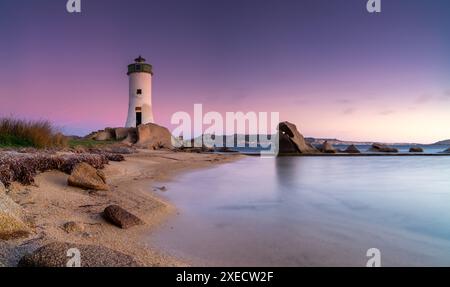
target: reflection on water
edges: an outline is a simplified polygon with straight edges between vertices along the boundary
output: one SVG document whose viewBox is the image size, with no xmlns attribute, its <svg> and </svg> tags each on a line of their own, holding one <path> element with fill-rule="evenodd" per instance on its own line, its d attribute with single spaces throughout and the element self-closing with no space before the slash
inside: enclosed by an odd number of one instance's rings
<svg viewBox="0 0 450 287">
<path fill-rule="evenodd" d="M 426 265 L 450 265 L 450 157 L 285 157 L 274 159 L 251 157 L 237 162 L 187 174 L 168 184 L 169 190 L 166 196 L 180 209 L 180 216 L 170 220 L 163 229 L 150 237 L 152 242 L 175 255 L 192 260 L 194 265 L 249 266 L 365 266 L 367 249 L 375 247 L 381 250 L 382 264 L 407 266 Z"/>
</svg>

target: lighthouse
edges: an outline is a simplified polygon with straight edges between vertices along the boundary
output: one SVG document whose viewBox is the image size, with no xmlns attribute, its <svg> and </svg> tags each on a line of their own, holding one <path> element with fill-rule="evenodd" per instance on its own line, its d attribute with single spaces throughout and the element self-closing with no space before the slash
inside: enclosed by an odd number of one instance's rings
<svg viewBox="0 0 450 287">
<path fill-rule="evenodd" d="M 126 123 L 126 127 L 136 127 L 142 124 L 154 123 L 152 107 L 152 75 L 153 77 L 152 65 L 148 64 L 145 59 L 140 56 L 135 59 L 135 63 L 128 65 L 128 70 L 127 74 L 129 77 L 129 104 L 128 115 Z"/>
</svg>

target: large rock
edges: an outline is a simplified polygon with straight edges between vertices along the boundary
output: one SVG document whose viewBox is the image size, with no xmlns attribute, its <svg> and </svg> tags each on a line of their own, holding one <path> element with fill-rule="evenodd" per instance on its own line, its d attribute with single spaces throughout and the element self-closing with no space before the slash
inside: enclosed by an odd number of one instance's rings
<svg viewBox="0 0 450 287">
<path fill-rule="evenodd" d="M 348 146 L 344 152 L 344 153 L 359 154 L 361 153 L 359 149 L 354 145 L 349 145 L 351 146 Z"/>
<path fill-rule="evenodd" d="M 422 153 L 424 152 L 423 148 L 419 147 L 411 147 L 409 150 L 410 153 Z"/>
<path fill-rule="evenodd" d="M 164 127 L 151 123 L 147 124 L 141 125 L 137 127 L 137 141 L 136 145 L 142 148 L 153 149 L 153 150 L 165 148 L 169 149 L 173 149 L 172 140 L 172 136 L 168 129 Z"/>
<path fill-rule="evenodd" d="M 384 144 L 374 143 L 370 149 L 369 150 L 369 151 L 374 152 L 391 153 L 397 153 L 398 151 L 398 149 L 388 146 Z"/>
<path fill-rule="evenodd" d="M 309 154 L 318 153 L 319 151 L 310 144 L 306 142 L 302 134 L 298 131 L 296 126 L 294 124 L 287 122 L 281 122 L 278 126 L 279 153 L 283 154 L 284 153 L 292 153 Z"/>
<path fill-rule="evenodd" d="M 115 140 L 121 141 L 122 140 L 126 139 L 128 137 L 129 133 L 136 130 L 135 128 L 115 128 L 114 131 L 115 136 Z"/>
<path fill-rule="evenodd" d="M 126 229 L 134 226 L 143 224 L 143 221 L 136 216 L 127 211 L 119 206 L 115 205 L 111 205 L 107 207 L 106 207 L 103 213 L 103 217 L 108 221 L 117 226 L 123 229 Z"/>
<path fill-rule="evenodd" d="M 320 151 L 324 153 L 337 153 L 337 151 L 333 146 L 332 144 L 327 141 L 325 141 L 322 146 Z"/>
<path fill-rule="evenodd" d="M 73 258 L 72 254 L 67 252 L 71 249 L 75 248 L 79 250 L 80 254 L 80 263 L 81 267 L 138 267 L 141 265 L 132 257 L 125 254 L 102 246 L 65 243 L 56 242 L 43 246 L 32 253 L 23 257 L 19 262 L 18 267 L 67 267 L 69 259 Z"/>
<path fill-rule="evenodd" d="M 110 190 L 106 182 L 106 178 L 103 172 L 94 168 L 90 165 L 86 163 L 81 163 L 76 165 L 68 179 L 68 185 L 78 187 L 85 189 L 98 190 Z"/>
<path fill-rule="evenodd" d="M 127 136 L 122 142 L 123 143 L 131 146 L 131 145 L 135 144 L 138 140 L 137 128 L 133 128 L 129 130 Z"/>
<path fill-rule="evenodd" d="M 443 153 L 450 153 L 450 148 L 446 149 L 448 150 L 443 151 Z"/>
<path fill-rule="evenodd" d="M 21 207 L 17 204 L 5 193 L 0 193 L 0 240 L 7 240 L 19 238 L 28 236 L 31 232 L 30 228 L 23 222 L 23 212 Z"/>
</svg>

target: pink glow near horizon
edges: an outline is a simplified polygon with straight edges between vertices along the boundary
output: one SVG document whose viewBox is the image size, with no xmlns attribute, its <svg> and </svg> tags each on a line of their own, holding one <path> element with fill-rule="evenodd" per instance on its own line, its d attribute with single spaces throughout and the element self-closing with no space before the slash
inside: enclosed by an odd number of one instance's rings
<svg viewBox="0 0 450 287">
<path fill-rule="evenodd" d="M 192 112 L 194 103 L 202 103 L 206 111 L 229 112 L 280 112 L 280 119 L 295 123 L 306 136 L 366 141 L 430 143 L 450 138 L 450 80 L 449 34 L 445 32 L 450 17 L 444 17 L 445 6 L 433 8 L 420 1 L 410 1 L 408 13 L 403 13 L 404 5 L 392 3 L 385 4 L 385 13 L 377 17 L 367 16 L 351 1 L 334 5 L 327 1 L 313 1 L 307 5 L 301 1 L 288 1 L 271 12 L 274 7 L 261 2 L 261 9 L 255 11 L 249 2 L 239 8 L 220 0 L 214 5 L 202 0 L 195 3 L 180 2 L 175 6 L 162 1 L 151 3 L 127 1 L 110 1 L 110 9 L 106 12 L 100 2 L 89 2 L 82 17 L 73 17 L 61 12 L 57 2 L 46 1 L 47 5 L 8 3 L 0 12 L 0 20 L 9 25 L 0 25 L 1 44 L 0 52 L 0 115 L 31 119 L 48 119 L 67 133 L 81 135 L 109 126 L 124 126 L 128 102 L 128 83 L 126 67 L 137 55 L 143 54 L 154 67 L 153 106 L 156 123 L 173 128 L 169 121 L 173 113 L 180 111 Z M 326 13 L 310 15 L 308 9 Z M 131 3 L 142 6 L 138 12 Z M 236 20 L 231 25 L 228 17 Z"/>
</svg>

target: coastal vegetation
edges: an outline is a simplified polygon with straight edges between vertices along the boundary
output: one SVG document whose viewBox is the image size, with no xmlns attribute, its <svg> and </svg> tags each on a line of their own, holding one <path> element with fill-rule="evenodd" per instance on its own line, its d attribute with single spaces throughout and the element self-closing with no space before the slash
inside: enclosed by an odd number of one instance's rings
<svg viewBox="0 0 450 287">
<path fill-rule="evenodd" d="M 27 147 L 42 148 L 63 147 L 67 146 L 67 138 L 61 133 L 48 121 L 43 120 L 37 121 L 33 121 L 10 118 L 0 118 L 0 147 Z"/>
<path fill-rule="evenodd" d="M 68 146 L 71 148 L 83 147 L 86 148 L 99 148 L 120 143 L 120 141 L 113 140 L 103 141 L 98 141 L 93 139 L 87 138 L 83 138 L 73 137 L 68 139 Z"/>
</svg>

